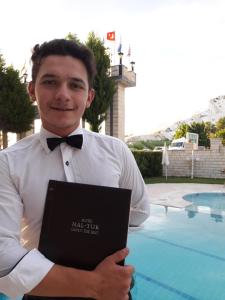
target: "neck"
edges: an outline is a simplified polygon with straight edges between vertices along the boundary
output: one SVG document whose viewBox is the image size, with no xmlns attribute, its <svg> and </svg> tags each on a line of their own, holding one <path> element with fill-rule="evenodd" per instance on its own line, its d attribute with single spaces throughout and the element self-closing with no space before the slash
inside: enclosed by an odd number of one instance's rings
<svg viewBox="0 0 225 300">
<path fill-rule="evenodd" d="M 71 128 L 66 129 L 68 128 L 61 129 L 60 128 L 58 129 L 54 129 L 46 128 L 44 125 L 43 128 L 52 133 L 56 135 L 61 137 L 65 137 L 69 135 L 77 129 L 80 127 Z"/>
</svg>

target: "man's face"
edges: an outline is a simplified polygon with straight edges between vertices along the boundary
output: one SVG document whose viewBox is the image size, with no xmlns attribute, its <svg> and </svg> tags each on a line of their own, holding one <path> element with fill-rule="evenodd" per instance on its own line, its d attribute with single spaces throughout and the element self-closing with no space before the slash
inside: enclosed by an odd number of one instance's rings
<svg viewBox="0 0 225 300">
<path fill-rule="evenodd" d="M 88 108 L 93 100 L 94 96 L 94 91 L 89 88 L 87 71 L 83 63 L 79 60 L 69 56 L 50 55 L 43 59 L 36 79 L 35 83 L 31 82 L 29 86 L 29 92 L 32 99 L 36 100 L 38 105 L 43 127 L 48 130 L 60 136 L 65 136 L 69 134 L 79 126 L 81 118 L 86 108 Z"/>
</svg>

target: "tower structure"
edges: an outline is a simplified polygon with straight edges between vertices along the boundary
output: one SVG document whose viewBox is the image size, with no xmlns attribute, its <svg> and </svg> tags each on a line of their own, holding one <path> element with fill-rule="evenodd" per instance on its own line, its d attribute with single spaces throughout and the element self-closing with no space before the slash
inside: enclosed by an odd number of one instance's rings
<svg viewBox="0 0 225 300">
<path fill-rule="evenodd" d="M 136 74 L 134 71 L 134 62 L 131 62 L 131 69 L 129 70 L 122 62 L 123 52 L 118 53 L 120 59 L 119 61 L 119 65 L 115 65 L 111 67 L 111 77 L 115 80 L 116 84 L 116 91 L 114 95 L 113 100 L 108 110 L 105 125 L 105 134 L 113 136 L 119 138 L 124 141 L 125 137 L 125 88 L 130 87 L 136 87 Z"/>
</svg>

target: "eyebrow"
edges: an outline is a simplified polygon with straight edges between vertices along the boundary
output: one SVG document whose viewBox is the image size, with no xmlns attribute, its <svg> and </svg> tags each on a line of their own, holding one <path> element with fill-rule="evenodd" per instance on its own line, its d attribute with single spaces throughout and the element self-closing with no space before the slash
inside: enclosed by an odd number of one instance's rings
<svg viewBox="0 0 225 300">
<path fill-rule="evenodd" d="M 71 78 L 68 78 L 74 82 L 82 84 L 84 86 L 86 86 L 85 82 L 81 78 L 75 77 L 70 77 Z M 50 73 L 48 73 L 44 74 L 41 78 L 41 79 L 50 78 L 58 78 L 58 76 Z"/>
</svg>

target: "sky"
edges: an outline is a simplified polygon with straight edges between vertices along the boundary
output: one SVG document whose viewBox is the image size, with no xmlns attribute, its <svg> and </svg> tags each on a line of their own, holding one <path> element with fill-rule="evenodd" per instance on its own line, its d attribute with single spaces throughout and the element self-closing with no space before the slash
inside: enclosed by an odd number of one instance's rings
<svg viewBox="0 0 225 300">
<path fill-rule="evenodd" d="M 125 131 L 126 135 L 151 133 L 158 130 L 163 129 L 177 121 L 186 119 L 197 113 L 208 109 L 209 100 L 225 94 L 225 0 L 89 0 L 1 0 L 0 35 L 0 52 L 5 59 L 7 64 L 12 64 L 16 69 L 21 69 L 24 64 L 30 69 L 30 57 L 32 47 L 36 44 L 56 38 L 63 38 L 70 32 L 77 35 L 80 40 L 85 42 L 89 32 L 93 31 L 101 38 L 106 40 L 107 32 L 116 31 L 116 42 L 106 42 L 106 46 L 110 47 L 115 55 L 111 63 L 118 64 L 117 48 L 121 40 L 124 55 L 123 62 L 129 67 L 128 49 L 130 44 L 131 52 L 130 61 L 135 61 L 135 70 L 137 78 L 136 87 L 127 88 L 125 94 L 125 105 L 126 109 L 125 122 Z"/>
</svg>

